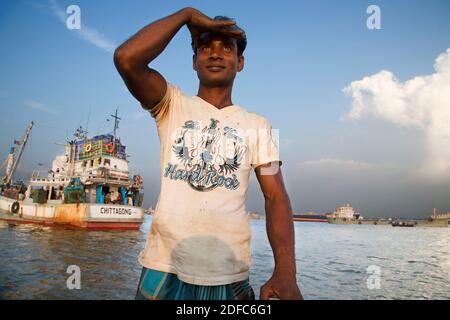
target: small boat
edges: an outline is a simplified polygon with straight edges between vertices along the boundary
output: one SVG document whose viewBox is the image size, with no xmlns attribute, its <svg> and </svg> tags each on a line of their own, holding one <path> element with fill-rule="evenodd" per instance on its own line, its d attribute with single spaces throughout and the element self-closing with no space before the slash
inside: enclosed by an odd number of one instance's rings
<svg viewBox="0 0 450 320">
<path fill-rule="evenodd" d="M 413 221 L 394 221 L 390 224 L 394 227 L 415 227 L 417 223 Z"/>
</svg>

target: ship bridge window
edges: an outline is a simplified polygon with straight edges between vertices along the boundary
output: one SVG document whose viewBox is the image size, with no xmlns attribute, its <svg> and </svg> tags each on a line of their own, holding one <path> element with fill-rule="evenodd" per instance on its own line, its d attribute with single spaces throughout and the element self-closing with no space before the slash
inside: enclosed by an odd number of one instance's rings
<svg viewBox="0 0 450 320">
<path fill-rule="evenodd" d="M 111 163 L 110 159 L 104 159 L 104 165 L 108 165 L 108 167 Z"/>
<path fill-rule="evenodd" d="M 86 167 L 87 165 L 87 161 L 83 161 L 82 163 L 82 167 Z"/>
<path fill-rule="evenodd" d="M 94 164 L 94 160 L 92 160 L 94 159 L 90 160 L 90 166 L 92 167 Z"/>
</svg>

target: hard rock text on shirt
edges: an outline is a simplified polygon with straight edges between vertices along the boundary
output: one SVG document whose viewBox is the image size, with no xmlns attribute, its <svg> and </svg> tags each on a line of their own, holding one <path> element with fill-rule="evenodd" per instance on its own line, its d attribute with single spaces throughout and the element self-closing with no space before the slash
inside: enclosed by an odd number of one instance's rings
<svg viewBox="0 0 450 320">
<path fill-rule="evenodd" d="M 240 183 L 234 173 L 232 176 L 227 178 L 223 175 L 221 175 L 215 170 L 207 170 L 195 169 L 191 170 L 177 169 L 178 165 L 169 163 L 165 169 L 164 177 L 169 178 L 173 180 L 193 181 L 198 183 L 202 183 L 206 186 L 211 185 L 216 185 L 219 187 L 223 186 L 228 189 L 233 190 L 237 189 Z"/>
</svg>

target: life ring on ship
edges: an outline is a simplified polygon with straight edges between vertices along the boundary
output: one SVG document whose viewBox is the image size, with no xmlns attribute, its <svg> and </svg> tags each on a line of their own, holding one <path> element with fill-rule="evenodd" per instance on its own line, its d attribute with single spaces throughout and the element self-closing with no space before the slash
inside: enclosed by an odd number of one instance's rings
<svg viewBox="0 0 450 320">
<path fill-rule="evenodd" d="M 134 180 L 135 184 L 140 185 L 142 185 L 143 180 L 142 177 L 143 176 L 136 175 L 134 178 Z"/>
<path fill-rule="evenodd" d="M 106 146 L 106 150 L 108 153 L 112 153 L 113 151 L 113 144 L 111 143 L 109 143 L 104 146 Z"/>
<path fill-rule="evenodd" d="M 20 205 L 19 202 L 15 201 L 12 205 L 10 211 L 12 211 L 10 212 L 14 214 L 18 213 L 19 209 L 20 209 Z"/>
<path fill-rule="evenodd" d="M 89 143 L 85 145 L 84 148 L 85 152 L 90 152 L 92 148 L 92 145 Z"/>
</svg>

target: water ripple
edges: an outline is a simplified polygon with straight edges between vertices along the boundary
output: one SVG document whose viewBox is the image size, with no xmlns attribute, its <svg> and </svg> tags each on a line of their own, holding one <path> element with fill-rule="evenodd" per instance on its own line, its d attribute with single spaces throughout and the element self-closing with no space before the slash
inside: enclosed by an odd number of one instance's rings
<svg viewBox="0 0 450 320">
<path fill-rule="evenodd" d="M 312 223 L 296 223 L 296 258 L 298 283 L 306 299 L 383 299 L 450 299 L 450 229 L 434 229 L 416 228 L 405 230 L 376 226 L 355 226 Z M 29 225 L 17 225 L 0 222 L 0 299 L 133 299 L 141 269 L 137 261 L 138 254 L 143 249 L 151 222 L 148 216 L 140 231 L 126 232 L 109 232 L 85 231 Z M 272 275 L 274 264 L 272 251 L 267 239 L 264 221 L 252 221 L 252 242 L 253 264 L 250 276 L 250 282 L 257 296 L 260 288 Z M 82 290 L 68 290 L 66 285 L 67 275 L 66 270 L 69 265 L 79 265 L 82 272 Z M 370 289 L 368 285 L 375 269 L 380 271 L 380 288 Z"/>
</svg>

